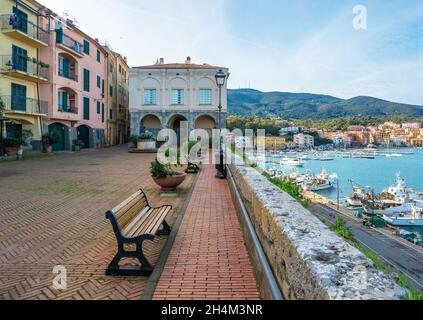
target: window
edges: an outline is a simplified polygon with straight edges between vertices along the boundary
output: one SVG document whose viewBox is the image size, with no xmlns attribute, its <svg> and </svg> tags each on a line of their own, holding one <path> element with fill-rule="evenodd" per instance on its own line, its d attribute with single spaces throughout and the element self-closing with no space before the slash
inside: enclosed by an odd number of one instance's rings
<svg viewBox="0 0 423 320">
<path fill-rule="evenodd" d="M 26 111 L 26 107 L 27 101 L 26 97 L 27 95 L 27 87 L 23 85 L 12 83 L 11 88 L 11 110 L 20 111 Z"/>
<path fill-rule="evenodd" d="M 110 85 L 109 88 L 109 93 L 110 97 L 113 97 L 113 86 Z"/>
<path fill-rule="evenodd" d="M 200 89 L 199 94 L 199 100 L 200 105 L 211 105 L 212 103 L 212 90 L 210 89 Z"/>
<path fill-rule="evenodd" d="M 101 88 L 101 80 L 100 76 L 97 76 L 97 87 L 100 88 Z"/>
<path fill-rule="evenodd" d="M 83 43 L 83 52 L 88 55 L 90 54 L 90 45 L 88 41 L 86 40 L 84 40 Z"/>
<path fill-rule="evenodd" d="M 101 106 L 100 101 L 97 101 L 97 114 L 100 114 L 101 112 L 101 108 L 100 110 Z"/>
<path fill-rule="evenodd" d="M 105 90 L 105 81 L 103 78 L 102 83 L 102 94 L 104 98 Z"/>
<path fill-rule="evenodd" d="M 12 68 L 20 71 L 27 72 L 28 66 L 28 57 L 27 50 L 24 49 L 14 45 L 12 45 Z"/>
<path fill-rule="evenodd" d="M 119 73 L 122 73 L 122 67 L 119 63 Z"/>
<path fill-rule="evenodd" d="M 183 105 L 184 103 L 184 90 L 182 89 L 173 89 L 172 92 L 172 104 L 175 105 Z"/>
<path fill-rule="evenodd" d="M 69 108 L 68 99 L 68 92 L 61 90 L 59 90 L 58 93 L 58 110 L 60 111 L 67 112 Z"/>
<path fill-rule="evenodd" d="M 99 49 L 97 49 L 97 62 L 101 62 L 101 54 Z"/>
<path fill-rule="evenodd" d="M 110 69 L 110 73 L 113 73 L 114 67 L 114 66 L 111 62 L 109 68 Z"/>
<path fill-rule="evenodd" d="M 157 104 L 156 97 L 156 89 L 145 89 L 144 92 L 144 104 L 147 105 L 155 105 Z"/>
<path fill-rule="evenodd" d="M 28 16 L 27 14 L 16 7 L 13 7 L 13 12 L 17 17 L 19 22 L 13 25 L 13 29 L 17 29 L 25 33 L 28 33 Z"/>
<path fill-rule="evenodd" d="M 111 108 L 109 111 L 109 119 L 112 120 L 113 120 L 113 111 Z"/>
<path fill-rule="evenodd" d="M 86 69 L 84 69 L 84 73 L 83 86 L 84 91 L 89 92 L 90 92 L 90 71 Z"/>
<path fill-rule="evenodd" d="M 89 98 L 85 97 L 83 99 L 83 119 L 85 120 L 89 120 L 90 118 L 90 102 Z"/>
<path fill-rule="evenodd" d="M 102 121 L 104 124 L 104 119 L 105 121 L 104 117 L 105 107 L 104 103 L 102 103 L 102 109 L 101 113 L 102 117 Z"/>
</svg>

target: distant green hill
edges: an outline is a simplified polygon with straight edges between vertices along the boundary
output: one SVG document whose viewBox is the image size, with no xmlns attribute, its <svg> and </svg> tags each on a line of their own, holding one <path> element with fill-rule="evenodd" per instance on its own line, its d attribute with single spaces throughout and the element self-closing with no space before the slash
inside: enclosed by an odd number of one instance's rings
<svg viewBox="0 0 423 320">
<path fill-rule="evenodd" d="M 396 115 L 419 116 L 423 116 L 423 106 L 411 105 L 396 103 L 391 102 L 371 97 L 361 96 L 346 100 L 326 95 L 303 93 L 269 92 L 263 92 L 252 89 L 237 89 L 228 91 L 228 101 L 229 113 L 236 115 L 256 115 L 262 117 L 272 116 L 285 117 L 292 119 L 315 119 L 334 118 L 348 116 L 392 116 Z"/>
</svg>

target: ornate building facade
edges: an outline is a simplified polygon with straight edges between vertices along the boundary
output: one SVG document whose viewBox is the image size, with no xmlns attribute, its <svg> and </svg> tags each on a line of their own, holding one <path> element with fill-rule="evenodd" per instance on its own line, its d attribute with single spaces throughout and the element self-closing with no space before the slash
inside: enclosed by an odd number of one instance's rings
<svg viewBox="0 0 423 320">
<path fill-rule="evenodd" d="M 137 135 L 148 130 L 156 134 L 162 129 L 167 128 L 178 130 L 181 126 L 181 121 L 186 121 L 190 130 L 197 129 L 205 129 L 210 131 L 219 127 L 218 121 L 219 91 L 216 84 L 215 75 L 219 70 L 223 70 L 228 75 L 229 69 L 222 67 L 213 66 L 206 64 L 194 64 L 189 56 L 184 63 L 165 64 L 163 57 L 154 65 L 131 68 L 130 73 L 130 96 L 129 101 L 131 125 L 131 135 Z M 222 89 L 222 108 L 221 125 L 225 127 L 227 112 L 227 89 L 226 84 Z"/>
</svg>

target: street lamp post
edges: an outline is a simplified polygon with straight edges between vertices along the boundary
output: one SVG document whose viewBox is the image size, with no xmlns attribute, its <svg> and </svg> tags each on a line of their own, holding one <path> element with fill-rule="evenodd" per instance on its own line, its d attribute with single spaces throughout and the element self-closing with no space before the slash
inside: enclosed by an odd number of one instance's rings
<svg viewBox="0 0 423 320">
<path fill-rule="evenodd" d="M 222 125 L 221 121 L 222 115 L 222 89 L 229 75 L 225 74 L 223 70 L 219 70 L 217 74 L 215 75 L 216 83 L 218 87 L 219 91 L 219 104 L 218 108 L 219 112 L 218 115 L 219 137 L 219 163 L 217 166 L 217 172 L 216 177 L 220 179 L 225 179 L 226 177 L 226 172 L 224 164 L 224 158 L 222 138 Z"/>
</svg>

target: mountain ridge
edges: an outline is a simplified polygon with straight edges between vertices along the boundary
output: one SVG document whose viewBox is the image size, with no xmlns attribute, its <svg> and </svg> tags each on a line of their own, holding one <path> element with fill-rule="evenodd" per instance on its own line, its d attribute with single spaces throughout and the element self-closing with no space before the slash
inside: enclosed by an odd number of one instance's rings
<svg viewBox="0 0 423 320">
<path fill-rule="evenodd" d="M 275 116 L 280 117 L 286 117 L 294 119 L 317 119 L 332 118 L 350 116 L 362 117 L 367 116 L 391 116 L 396 115 L 419 116 L 423 116 L 423 106 L 392 102 L 378 98 L 369 96 L 359 96 L 348 99 L 342 99 L 329 95 L 309 93 L 303 93 L 281 92 L 277 91 L 265 92 L 255 89 L 240 88 L 242 89 L 228 89 L 228 108 L 230 114 L 239 115 L 255 115 L 263 117 Z"/>
</svg>

